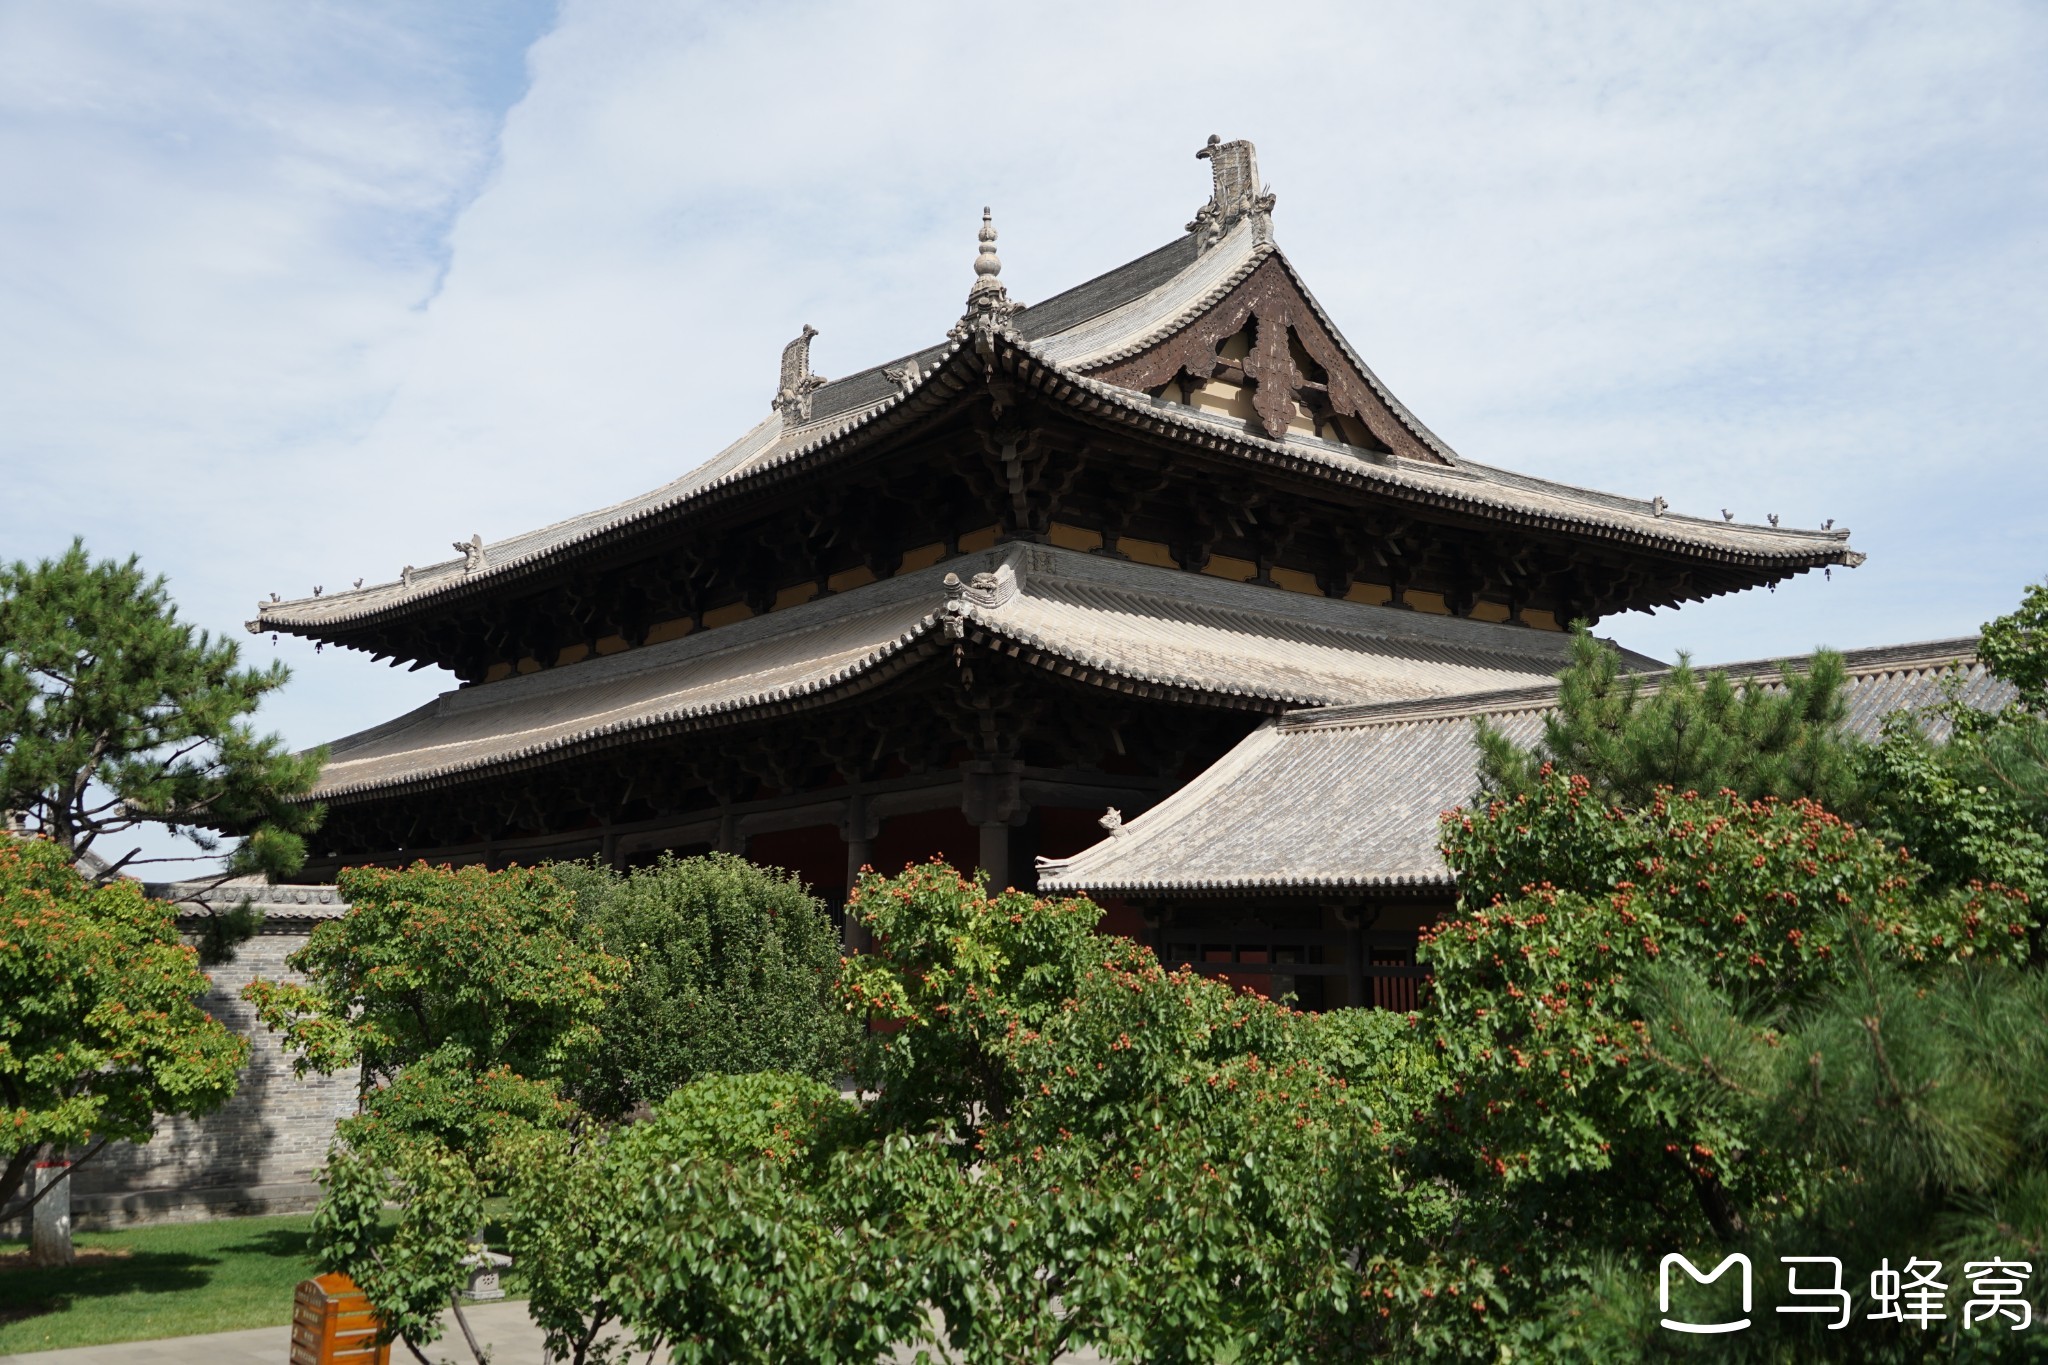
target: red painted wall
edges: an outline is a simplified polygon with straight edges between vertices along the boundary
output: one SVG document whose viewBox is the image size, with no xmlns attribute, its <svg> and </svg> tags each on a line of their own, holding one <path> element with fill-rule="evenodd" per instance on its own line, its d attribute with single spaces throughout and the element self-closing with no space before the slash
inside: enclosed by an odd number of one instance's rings
<svg viewBox="0 0 2048 1365">
<path fill-rule="evenodd" d="M 1069 857 L 1109 837 L 1099 822 L 1104 811 L 1041 807 L 1037 809 L 1039 854 L 1053 858 Z"/>
<path fill-rule="evenodd" d="M 894 817 L 884 821 L 875 842 L 871 865 L 880 873 L 891 876 L 902 872 L 907 864 L 927 863 L 935 853 L 964 873 L 973 871 L 979 857 L 979 833 L 957 808 Z"/>
<path fill-rule="evenodd" d="M 816 894 L 829 900 L 842 899 L 845 893 L 846 847 L 835 825 L 826 825 L 754 835 L 747 840 L 746 858 L 757 864 L 785 869 L 796 874 Z"/>
</svg>

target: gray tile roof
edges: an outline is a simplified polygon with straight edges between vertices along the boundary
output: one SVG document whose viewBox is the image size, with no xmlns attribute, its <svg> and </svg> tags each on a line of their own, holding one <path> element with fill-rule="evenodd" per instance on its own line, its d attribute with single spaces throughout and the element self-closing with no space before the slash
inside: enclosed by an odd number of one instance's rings
<svg viewBox="0 0 2048 1365">
<path fill-rule="evenodd" d="M 1192 232 L 1089 281 L 1040 302 L 1020 308 L 1013 320 L 1017 330 L 1029 341 L 1058 336 L 1177 280 L 1198 260 L 1198 243 Z"/>
<path fill-rule="evenodd" d="M 247 902 L 261 909 L 266 921 L 315 923 L 345 915 L 350 907 L 334 886 L 314 884 L 271 884 L 249 879 L 236 879 L 225 882 L 197 881 L 145 884 L 144 893 L 155 899 L 181 902 L 180 918 L 191 918 L 200 912 L 199 907 L 226 910 Z"/>
<path fill-rule="evenodd" d="M 819 704 L 875 684 L 962 638 L 1068 677 L 1122 691 L 1272 712 L 1308 705 L 1436 697 L 1545 681 L 1567 661 L 1568 636 L 1327 599 L 1044 546 L 1009 545 L 752 619 L 607 657 L 449 692 L 407 715 L 336 742 L 313 796 L 332 800 L 454 784 L 483 773 L 533 765 L 619 743 L 702 729 Z M 942 580 L 951 572 L 971 583 L 950 590 Z"/>
<path fill-rule="evenodd" d="M 1472 799 L 1479 787 L 1473 718 L 1485 716 L 1520 744 L 1533 744 L 1556 697 L 1553 685 L 1409 703 L 1340 706 L 1288 714 L 1267 722 L 1198 778 L 1119 832 L 1073 857 L 1044 865 L 1038 884 L 1047 891 L 1104 895 L 1187 895 L 1422 891 L 1449 894 L 1452 879 L 1437 850 L 1437 815 Z M 1848 652 L 1848 731 L 1874 739 L 1886 714 L 1939 701 L 1944 674 L 1960 672 L 1964 701 L 1993 710 L 2013 694 L 1974 660 L 1974 637 Z M 1732 676 L 1775 678 L 1780 660 L 1722 666 Z"/>
<path fill-rule="evenodd" d="M 808 451 L 902 398 L 902 388 L 884 372 L 913 358 L 924 373 L 958 349 L 943 343 L 825 384 L 813 395 L 810 422 L 787 431 L 773 414 L 715 457 L 669 483 L 631 499 L 485 545 L 486 567 L 472 574 L 461 557 L 436 561 L 413 572 L 411 583 L 391 582 L 320 597 L 261 604 L 252 629 L 349 624 L 446 589 L 494 579 L 556 552 L 691 500 L 694 496 L 787 456 Z M 1165 288 L 1168 314 L 1185 311 L 1185 304 L 1174 305 L 1174 285 L 1198 258 L 1192 233 L 1083 284 L 1016 313 L 1011 324 L 1026 339 L 1046 339 Z M 1251 238 L 1241 232 L 1227 250 L 1211 250 L 1204 261 L 1242 261 Z"/>
<path fill-rule="evenodd" d="M 1619 497 L 1463 461 L 1381 385 L 1277 248 L 1257 241 L 1243 222 L 1207 251 L 1196 253 L 1192 234 L 1016 315 L 996 362 L 1030 375 L 1041 389 L 1119 423 L 1202 443 L 1213 450 L 1381 491 L 1398 499 L 1698 555 L 1724 556 L 1758 566 L 1861 562 L 1847 545 L 1848 531 L 1809 531 L 1745 525 L 1659 513 L 1649 500 Z M 915 354 L 923 380 L 907 393 L 877 366 L 826 385 L 813 396 L 811 421 L 787 430 L 774 414 L 705 464 L 647 494 L 484 546 L 484 566 L 470 571 L 461 557 L 431 563 L 403 581 L 260 606 L 250 630 L 282 630 L 311 635 L 405 616 L 483 594 L 663 518 L 842 452 L 943 408 L 979 373 L 984 358 L 951 342 Z M 1447 465 L 1368 457 L 1348 447 L 1297 434 L 1277 441 L 1251 434 L 1239 420 L 1168 403 L 1087 378 L 1081 371 L 1153 344 L 1194 319 L 1267 258 L 1279 258 L 1350 358 L 1391 408 Z"/>
</svg>

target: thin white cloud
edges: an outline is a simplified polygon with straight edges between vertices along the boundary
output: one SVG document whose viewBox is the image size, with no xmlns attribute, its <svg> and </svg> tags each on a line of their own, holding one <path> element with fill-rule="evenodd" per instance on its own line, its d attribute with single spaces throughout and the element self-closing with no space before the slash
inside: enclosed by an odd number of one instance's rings
<svg viewBox="0 0 2048 1365">
<path fill-rule="evenodd" d="M 1 444 L 15 491 L 0 519 L 8 552 L 54 549 L 70 527 L 171 570 L 193 614 L 230 629 L 258 593 L 390 576 L 474 531 L 501 537 L 662 483 L 713 453 L 765 413 L 780 344 L 812 322 L 819 369 L 839 375 L 932 341 L 961 309 L 981 204 L 993 204 L 1012 292 L 1037 299 L 1172 238 L 1207 190 L 1194 149 L 1209 132 L 1254 138 L 1279 199 L 1278 237 L 1376 368 L 1423 417 L 1473 458 L 1640 495 L 1664 493 L 1681 511 L 1850 523 L 1873 561 L 1858 571 L 1609 626 L 1639 648 L 1723 658 L 1961 632 L 2007 605 L 2042 563 L 2043 304 L 2048 304 L 2048 16 L 2021 2 L 1866 9 L 1816 4 L 1648 5 L 1041 5 L 990 17 L 967 5 L 680 5 L 571 3 L 485 35 L 495 78 L 479 77 L 478 34 L 415 21 L 412 10 L 188 8 L 142 23 L 136 10 L 69 9 L 0 19 L 0 151 L 25 172 L 0 192 Z M 301 677 L 279 720 L 305 743 L 380 721 L 438 685 L 284 644 Z"/>
<path fill-rule="evenodd" d="M 234 636 L 260 592 L 316 582 L 361 527 L 333 519 L 330 490 L 352 478 L 349 453 L 402 382 L 403 340 L 418 329 L 445 265 L 448 225 L 489 173 L 502 112 L 522 88 L 524 51 L 550 14 L 526 6 L 526 29 L 435 20 L 400 6 L 314 5 L 259 9 L 219 2 L 0 7 L 0 412 L 0 554 L 32 558 L 56 552 L 76 533 L 102 556 L 140 551 L 148 568 L 167 573 L 187 618 Z M 300 743 L 349 726 L 357 709 L 411 705 L 426 679 L 398 682 L 357 667 L 344 682 L 311 668 L 267 718 Z"/>
</svg>

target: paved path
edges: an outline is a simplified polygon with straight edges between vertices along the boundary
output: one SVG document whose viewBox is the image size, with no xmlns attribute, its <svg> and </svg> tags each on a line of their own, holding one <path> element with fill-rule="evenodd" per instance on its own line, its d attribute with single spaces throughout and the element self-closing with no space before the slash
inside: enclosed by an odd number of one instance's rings
<svg viewBox="0 0 2048 1365">
<path fill-rule="evenodd" d="M 289 1327 L 278 1327 L 0 1356 L 0 1361 L 19 1361 L 31 1365 L 286 1365 L 289 1358 Z M 546 1365 L 541 1333 L 527 1317 L 522 1300 L 468 1306 L 464 1312 L 480 1343 L 490 1348 L 492 1365 Z M 472 1365 L 467 1347 L 450 1316 L 444 1315 L 445 1336 L 425 1353 L 433 1360 Z M 1101 1358 L 1091 1351 L 1064 1355 L 1055 1365 L 1102 1365 Z M 394 1348 L 391 1365 L 417 1365 L 403 1348 Z M 896 1359 L 907 1362 L 911 1355 L 906 1351 Z"/>
<path fill-rule="evenodd" d="M 290 1327 L 280 1326 L 232 1332 L 52 1350 L 0 1357 L 0 1361 L 30 1362 L 34 1365 L 286 1365 L 289 1358 Z M 467 1306 L 464 1311 L 480 1342 L 492 1348 L 493 1365 L 543 1365 L 542 1337 L 527 1317 L 523 1300 Z M 430 1359 L 470 1360 L 466 1346 L 449 1316 L 443 1315 L 449 1334 L 427 1351 Z M 417 1365 L 403 1348 L 393 1348 L 393 1365 Z"/>
</svg>

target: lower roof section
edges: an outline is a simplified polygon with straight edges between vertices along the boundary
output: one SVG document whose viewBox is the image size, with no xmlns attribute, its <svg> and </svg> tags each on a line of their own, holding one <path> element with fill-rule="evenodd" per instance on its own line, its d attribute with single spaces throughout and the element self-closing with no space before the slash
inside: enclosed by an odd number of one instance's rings
<svg viewBox="0 0 2048 1365">
<path fill-rule="evenodd" d="M 1454 882 L 1438 851 L 1438 815 L 1472 800 L 1480 784 L 1474 720 L 1482 715 L 1522 746 L 1535 742 L 1557 697 L 1549 686 L 1388 705 L 1342 706 L 1289 714 L 1269 721 L 1178 793 L 1090 849 L 1040 867 L 1040 890 L 1124 896 L 1450 894 Z M 1848 652 L 1847 730 L 1863 739 L 1877 738 L 1885 715 L 1943 701 L 1943 677 L 1959 672 L 1966 703 L 1994 710 L 2013 695 L 1975 660 L 1975 637 Z M 1723 666 L 1730 676 L 1772 678 L 1792 659 Z"/>
<path fill-rule="evenodd" d="M 335 742 L 313 797 L 330 802 L 457 785 L 475 778 L 683 732 L 718 728 L 847 698 L 957 646 L 993 650 L 1084 684 L 1192 704 L 1276 712 L 1292 708 L 1411 700 L 1546 683 L 1566 664 L 1570 639 L 1562 634 L 1316 597 L 1040 545 L 1015 543 L 758 617 L 614 655 L 449 692 L 407 715 Z"/>
</svg>

